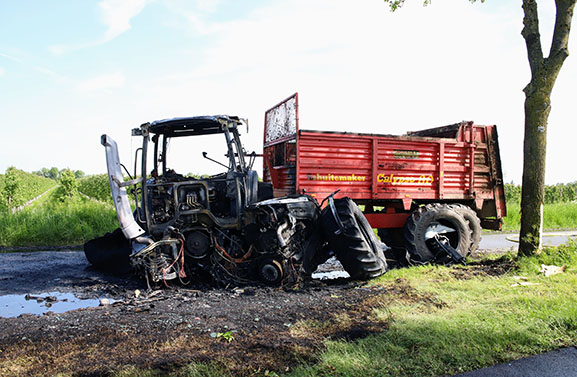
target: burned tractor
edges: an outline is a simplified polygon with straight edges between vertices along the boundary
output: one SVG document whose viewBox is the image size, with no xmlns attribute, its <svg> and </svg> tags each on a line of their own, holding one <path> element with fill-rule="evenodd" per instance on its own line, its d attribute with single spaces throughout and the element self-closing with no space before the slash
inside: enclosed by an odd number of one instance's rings
<svg viewBox="0 0 577 377">
<path fill-rule="evenodd" d="M 146 279 L 149 285 L 176 282 L 186 284 L 192 280 L 208 279 L 221 285 L 261 282 L 272 285 L 293 284 L 308 276 L 334 253 L 354 279 L 366 279 L 379 276 L 385 272 L 386 264 L 382 248 L 362 213 L 350 199 L 335 199 L 329 194 L 324 210 L 312 196 L 298 194 L 274 199 L 272 184 L 260 182 L 252 167 L 257 154 L 247 154 L 241 143 L 239 128 L 246 121 L 234 116 L 202 116 L 163 120 L 144 124 L 132 131 L 132 135 L 142 137 L 142 147 L 136 150 L 133 175 L 119 162 L 117 143 L 105 134 L 100 140 L 106 151 L 109 182 L 120 225 L 119 230 L 86 243 L 85 252 L 89 261 L 97 267 L 115 270 L 133 269 Z M 226 144 L 226 164 L 215 160 L 203 152 L 203 157 L 223 166 L 227 171 L 217 175 L 195 178 L 181 175 L 168 167 L 168 146 L 173 138 L 196 137 L 222 133 Z"/>
</svg>

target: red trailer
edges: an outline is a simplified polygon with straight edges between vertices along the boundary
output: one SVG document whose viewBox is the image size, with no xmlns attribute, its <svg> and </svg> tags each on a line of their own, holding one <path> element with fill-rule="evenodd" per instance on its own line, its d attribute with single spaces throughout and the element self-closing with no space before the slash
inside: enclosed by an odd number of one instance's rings
<svg viewBox="0 0 577 377">
<path fill-rule="evenodd" d="M 364 207 L 364 213 L 373 228 L 378 228 L 382 240 L 390 246 L 408 250 L 413 260 L 430 261 L 435 254 L 428 242 L 435 234 L 445 237 L 454 248 L 465 255 L 476 249 L 480 238 L 481 228 L 500 229 L 506 210 L 496 125 L 480 126 L 471 121 L 408 133 L 404 136 L 302 130 L 299 126 L 297 93 L 266 111 L 264 133 L 264 181 L 272 183 L 275 197 L 303 192 L 321 199 L 340 189 L 338 196 L 347 196 Z"/>
</svg>

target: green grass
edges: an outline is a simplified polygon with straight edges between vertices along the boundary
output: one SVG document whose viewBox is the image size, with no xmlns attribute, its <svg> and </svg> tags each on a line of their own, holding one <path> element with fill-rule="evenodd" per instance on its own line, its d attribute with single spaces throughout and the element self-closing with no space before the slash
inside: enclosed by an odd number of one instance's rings
<svg viewBox="0 0 577 377">
<path fill-rule="evenodd" d="M 110 204 L 97 203 L 82 197 L 77 197 L 63 204 L 55 198 L 55 189 L 47 195 L 36 202 L 31 206 L 16 214 L 4 213 L 0 218 L 0 245 L 9 247 L 20 246 L 28 246 L 49 245 L 53 246 L 82 244 L 88 240 L 104 234 L 117 228 L 118 224 L 114 207 Z"/>
<path fill-rule="evenodd" d="M 464 280 L 455 279 L 450 268 L 430 266 L 391 271 L 374 283 L 386 287 L 402 281 L 409 283 L 416 294 L 431 300 L 397 300 L 386 306 L 375 309 L 375 315 L 387 318 L 391 326 L 384 332 L 356 342 L 328 341 L 326 351 L 320 354 L 318 364 L 301 367 L 291 375 L 298 376 L 434 376 L 459 373 L 563 347 L 577 344 L 577 243 L 571 241 L 568 245 L 555 249 L 549 249 L 537 257 L 521 259 L 516 270 L 500 277 L 482 276 Z M 567 272 L 547 278 L 537 272 L 541 262 L 568 266 Z M 528 286 L 515 286 L 520 280 L 537 284 Z"/>
<path fill-rule="evenodd" d="M 544 229 L 551 230 L 577 228 L 577 203 L 573 202 L 569 203 L 563 203 L 547 204 L 544 206 L 543 217 L 543 223 Z M 503 231 L 519 231 L 520 227 L 520 204 L 507 204 L 507 216 L 504 220 Z"/>
</svg>

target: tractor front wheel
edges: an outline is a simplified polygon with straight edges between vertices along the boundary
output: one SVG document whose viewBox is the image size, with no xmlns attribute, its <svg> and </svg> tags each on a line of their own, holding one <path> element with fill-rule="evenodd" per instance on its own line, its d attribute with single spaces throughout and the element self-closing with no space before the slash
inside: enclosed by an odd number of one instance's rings
<svg viewBox="0 0 577 377">
<path fill-rule="evenodd" d="M 323 230 L 330 247 L 334 250 L 338 259 L 351 277 L 356 280 L 364 280 L 377 277 L 386 272 L 387 265 L 382 248 L 367 220 L 356 204 L 350 198 L 334 199 L 334 208 L 340 222 L 339 224 L 329 205 L 323 210 L 322 217 Z"/>
</svg>

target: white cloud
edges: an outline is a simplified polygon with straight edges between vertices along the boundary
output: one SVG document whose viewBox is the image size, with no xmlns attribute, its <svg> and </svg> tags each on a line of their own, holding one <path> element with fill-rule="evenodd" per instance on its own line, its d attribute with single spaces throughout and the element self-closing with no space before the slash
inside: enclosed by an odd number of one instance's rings
<svg viewBox="0 0 577 377">
<path fill-rule="evenodd" d="M 141 12 L 150 0 L 102 0 L 99 4 L 102 14 L 102 20 L 107 27 L 103 42 L 104 43 L 113 39 L 127 31 L 131 28 L 130 21 Z"/>
<path fill-rule="evenodd" d="M 5 70 L 4 68 L 0 67 L 0 77 L 4 75 L 6 71 Z"/>
<path fill-rule="evenodd" d="M 103 37 L 97 40 L 73 44 L 56 44 L 48 46 L 48 51 L 52 54 L 57 56 L 69 52 L 100 45 L 108 42 L 131 29 L 131 20 L 139 14 L 140 14 L 147 4 L 155 0 L 103 0 L 98 4 L 101 12 L 101 21 L 106 25 L 106 30 Z"/>
<path fill-rule="evenodd" d="M 48 46 L 48 50 L 51 54 L 56 55 L 61 55 L 71 49 L 75 49 L 72 46 L 63 44 L 58 44 L 54 45 Z"/>
<path fill-rule="evenodd" d="M 206 12 L 211 12 L 209 13 L 215 12 L 220 4 L 221 4 L 222 0 L 195 0 L 195 3 L 196 7 L 199 11 Z"/>
<path fill-rule="evenodd" d="M 117 72 L 116 73 L 112 73 L 100 75 L 80 82 L 77 86 L 78 90 L 83 91 L 94 91 L 111 89 L 118 88 L 124 86 L 126 80 L 124 74 Z"/>
</svg>

